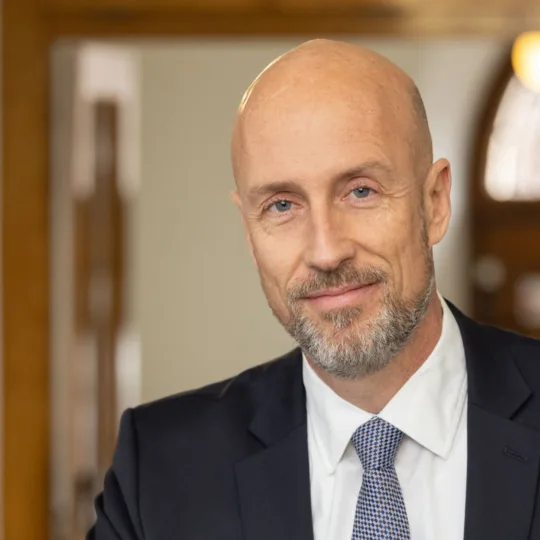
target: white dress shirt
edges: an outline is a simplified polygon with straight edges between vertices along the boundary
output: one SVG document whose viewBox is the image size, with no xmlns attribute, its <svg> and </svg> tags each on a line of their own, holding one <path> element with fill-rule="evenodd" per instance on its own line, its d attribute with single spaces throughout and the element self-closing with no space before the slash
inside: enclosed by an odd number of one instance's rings
<svg viewBox="0 0 540 540">
<path fill-rule="evenodd" d="M 396 457 L 396 471 L 401 485 L 409 521 L 412 540 L 463 540 L 464 529 L 467 455 L 467 378 L 463 343 L 458 325 L 446 302 L 442 299 L 443 309 L 442 334 L 432 354 L 391 400 L 378 416 L 401 430 L 406 435 Z M 355 511 L 363 473 L 360 461 L 350 441 L 355 430 L 374 416 L 342 399 L 320 379 L 304 357 L 303 374 L 307 400 L 308 437 L 313 523 L 315 540 L 351 540 Z"/>
</svg>

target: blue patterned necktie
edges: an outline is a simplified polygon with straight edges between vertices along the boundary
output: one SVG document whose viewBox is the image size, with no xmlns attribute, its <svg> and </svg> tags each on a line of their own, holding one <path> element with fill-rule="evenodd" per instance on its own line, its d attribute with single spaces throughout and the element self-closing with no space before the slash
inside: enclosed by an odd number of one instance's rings
<svg viewBox="0 0 540 540">
<path fill-rule="evenodd" d="M 410 540 L 410 532 L 406 509 L 400 485 L 395 469 L 395 458 L 403 438 L 403 433 L 392 425 L 377 417 L 373 417 L 370 421 L 358 428 L 351 438 L 364 470 L 362 484 L 357 504 L 352 535 L 352 540 Z"/>
</svg>

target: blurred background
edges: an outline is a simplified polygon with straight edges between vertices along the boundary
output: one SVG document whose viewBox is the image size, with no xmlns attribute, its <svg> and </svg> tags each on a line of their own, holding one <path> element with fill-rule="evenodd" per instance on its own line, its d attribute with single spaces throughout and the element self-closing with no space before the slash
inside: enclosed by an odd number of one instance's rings
<svg viewBox="0 0 540 540">
<path fill-rule="evenodd" d="M 217 4 L 219 24 L 210 1 L 192 28 L 140 17 L 145 0 L 132 3 L 100 1 L 100 11 L 92 11 L 84 0 L 76 5 L 50 0 L 48 11 L 27 0 L 25 9 L 34 9 L 33 28 L 48 28 L 28 47 L 46 47 L 39 65 L 18 64 L 16 46 L 30 35 L 6 22 L 4 28 L 3 283 L 3 403 L 5 452 L 0 473 L 4 510 L 0 532 L 6 539 L 81 540 L 93 519 L 92 502 L 112 457 L 119 418 L 125 408 L 227 377 L 279 355 L 295 346 L 268 310 L 245 240 L 240 218 L 228 197 L 234 186 L 229 157 L 229 138 L 237 105 L 250 82 L 274 58 L 308 38 L 324 35 L 368 46 L 390 58 L 414 78 L 424 98 L 433 136 L 435 157 L 448 157 L 453 169 L 453 215 L 450 231 L 435 253 L 439 291 L 467 313 L 483 321 L 540 337 L 540 32 L 540 8 L 527 1 L 468 6 L 463 3 L 382 2 L 294 0 L 289 14 L 285 3 L 265 3 L 257 17 L 247 18 L 241 10 L 253 8 L 248 0 Z M 29 148 L 46 148 L 47 159 L 32 172 L 13 157 L 17 137 L 24 137 Z M 27 113 L 36 104 L 14 90 L 32 82 L 33 68 L 46 115 L 33 123 Z M 24 22 L 23 8 L 6 0 L 6 21 Z M 168 0 L 162 7 L 164 17 L 182 17 L 181 0 Z M 26 425 L 40 426 L 47 423 L 35 447 L 23 433 Z M 37 388 L 37 406 L 25 409 L 23 399 Z M 37 478 L 33 487 L 21 487 L 13 474 L 18 468 L 27 484 Z M 44 284 L 36 303 L 31 291 L 37 281 Z M 34 510 L 40 525 L 25 523 Z M 43 128 L 38 143 L 30 130 Z M 136 22 L 124 18 L 132 8 Z M 44 339 L 29 344 L 37 333 Z"/>
</svg>

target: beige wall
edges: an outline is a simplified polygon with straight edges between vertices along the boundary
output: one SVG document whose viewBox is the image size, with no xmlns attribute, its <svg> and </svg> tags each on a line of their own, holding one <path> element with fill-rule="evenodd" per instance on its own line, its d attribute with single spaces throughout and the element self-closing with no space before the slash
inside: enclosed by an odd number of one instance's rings
<svg viewBox="0 0 540 540">
<path fill-rule="evenodd" d="M 282 39 L 239 41 L 183 41 L 146 44 L 142 48 L 142 186 L 133 217 L 135 225 L 133 249 L 135 310 L 142 343 L 142 397 L 145 401 L 227 377 L 288 350 L 293 343 L 274 320 L 267 307 L 245 244 L 239 217 L 228 199 L 233 183 L 229 159 L 228 141 L 235 109 L 243 91 L 264 65 L 299 41 Z M 435 154 L 452 160 L 454 175 L 454 219 L 447 237 L 435 253 L 440 290 L 466 310 L 469 306 L 467 287 L 468 258 L 467 209 L 467 185 L 472 134 L 484 90 L 502 58 L 504 45 L 494 40 L 410 41 L 395 39 L 363 41 L 399 64 L 415 78 L 425 100 L 435 141 Z"/>
<path fill-rule="evenodd" d="M 246 86 L 265 62 L 283 50 L 284 43 L 243 46 L 230 42 L 199 43 L 190 42 L 145 46 L 142 57 L 142 183 L 135 219 L 135 269 L 136 309 L 141 334 L 142 356 L 142 399 L 146 400 L 200 385 L 229 376 L 249 366 L 262 362 L 291 348 L 292 342 L 275 321 L 266 306 L 252 262 L 246 248 L 239 216 L 229 199 L 233 184 L 229 162 L 228 139 L 236 106 Z"/>
</svg>

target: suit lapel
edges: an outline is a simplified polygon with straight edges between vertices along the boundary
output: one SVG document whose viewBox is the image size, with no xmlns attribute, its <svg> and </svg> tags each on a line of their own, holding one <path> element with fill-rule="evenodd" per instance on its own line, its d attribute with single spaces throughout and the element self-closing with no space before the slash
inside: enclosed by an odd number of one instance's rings
<svg viewBox="0 0 540 540">
<path fill-rule="evenodd" d="M 264 446 L 260 451 L 251 455 L 236 465 L 236 473 L 245 540 L 313 540 L 310 488 L 310 482 L 305 397 L 302 375 L 302 354 L 297 348 L 289 357 L 272 365 L 255 393 L 258 397 L 257 412 L 250 426 L 250 433 Z"/>
<path fill-rule="evenodd" d="M 540 433 L 520 424 L 513 419 L 519 409 L 530 396 L 531 392 L 516 366 L 505 344 L 500 342 L 500 334 L 494 334 L 493 330 L 473 322 L 451 305 L 459 325 L 465 346 L 468 376 L 468 451 L 465 529 L 465 540 L 528 540 L 536 500 L 540 458 Z"/>
<path fill-rule="evenodd" d="M 305 423 L 280 442 L 249 458 L 237 465 L 237 477 L 240 494 L 245 540 L 313 540 L 306 425 Z"/>
</svg>

